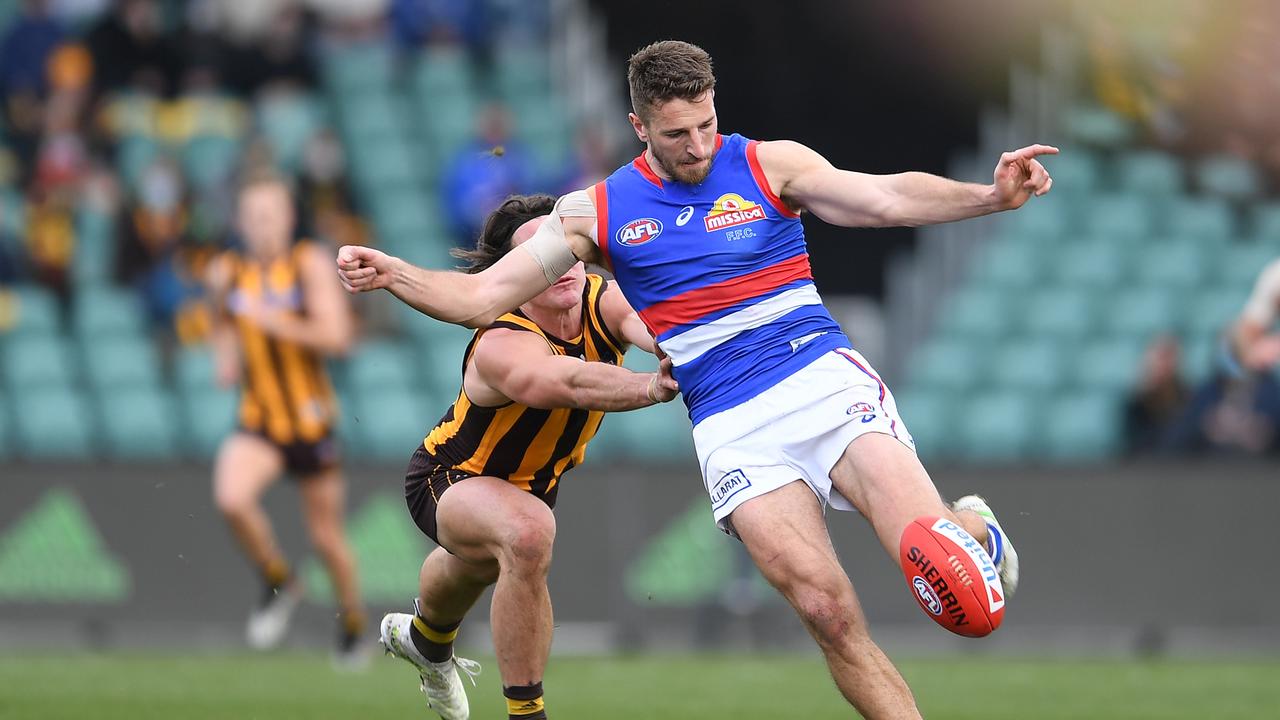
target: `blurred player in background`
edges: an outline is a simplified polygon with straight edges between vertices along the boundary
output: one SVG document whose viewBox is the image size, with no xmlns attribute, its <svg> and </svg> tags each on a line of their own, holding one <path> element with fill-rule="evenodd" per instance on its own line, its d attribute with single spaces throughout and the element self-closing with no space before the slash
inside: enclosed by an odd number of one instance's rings
<svg viewBox="0 0 1280 720">
<path fill-rule="evenodd" d="M 838 226 L 914 226 L 954 221 L 1020 207 L 1032 196 L 1047 193 L 1053 182 L 1036 157 L 1058 151 L 1039 144 L 1002 155 L 989 185 L 966 184 L 918 172 L 878 176 L 840 170 L 816 152 L 793 141 L 757 142 L 718 133 L 711 59 L 701 48 L 669 40 L 644 48 L 630 58 L 631 122 L 646 151 L 594 188 L 567 194 L 534 237 L 487 271 L 473 275 L 423 270 L 369 248 L 343 247 L 337 260 L 344 285 L 353 292 L 385 288 L 426 315 L 478 327 L 543 291 L 579 260 L 605 264 L 673 364 L 693 424 L 694 439 L 716 523 L 744 543 L 761 572 L 792 604 L 823 651 L 833 677 L 845 698 L 868 718 L 919 718 L 913 695 L 897 670 L 871 638 L 856 595 L 834 552 L 824 518 L 825 506 L 861 511 L 895 559 L 905 527 L 922 516 L 945 517 L 985 544 L 1008 594 L 1017 587 L 1017 558 L 985 501 L 972 495 L 946 506 L 919 460 L 889 392 L 822 305 L 812 279 L 800 216 L 804 210 Z"/>
<path fill-rule="evenodd" d="M 1259 276 L 1252 293 L 1232 330 L 1230 339 L 1234 356 L 1245 370 L 1256 372 L 1269 370 L 1280 364 L 1280 334 L 1271 331 L 1280 313 L 1280 258 L 1270 263 Z"/>
<path fill-rule="evenodd" d="M 215 303 L 214 351 L 217 380 L 223 387 L 240 383 L 239 426 L 219 448 L 214 471 L 214 500 L 264 583 L 261 601 L 251 613 L 247 627 L 248 643 L 259 650 L 274 647 L 284 638 L 290 616 L 301 599 L 302 587 L 277 543 L 268 518 L 259 503 L 262 493 L 286 471 L 297 480 L 310 539 L 328 570 L 340 604 L 340 632 L 335 658 L 340 664 L 358 664 L 365 655 L 360 640 L 366 617 L 358 590 L 356 564 L 344 532 L 344 484 L 334 437 L 335 399 L 324 364 L 324 357 L 346 353 L 352 343 L 353 325 L 346 299 L 334 279 L 326 252 L 309 241 L 294 242 L 294 205 L 287 183 L 273 174 L 250 175 L 239 191 L 237 221 L 244 249 L 228 251 L 211 264 L 208 280 Z"/>
<path fill-rule="evenodd" d="M 487 587 L 496 583 L 490 612 L 493 639 L 511 719 L 544 720 L 542 681 L 552 638 L 552 609 L 546 583 L 556 528 L 553 510 L 563 474 L 580 463 L 606 412 L 631 410 L 673 400 L 678 391 L 665 359 L 657 373 L 636 373 L 621 367 L 626 349 L 633 344 L 652 354 L 655 342 L 615 285 L 577 264 L 549 288 L 476 332 L 461 361 L 462 385 L 457 399 L 413 455 L 406 479 L 406 499 L 415 522 L 439 546 L 423 563 L 415 614 L 388 614 L 381 623 L 381 639 L 387 650 L 418 668 L 429 703 L 446 720 L 465 720 L 470 712 L 458 669 L 474 676 L 479 665 L 453 656 L 453 643 L 463 618 Z M 555 199 L 548 195 L 512 196 L 490 214 L 474 250 L 454 253 L 469 262 L 468 273 L 480 273 L 532 236 L 554 208 Z"/>
</svg>

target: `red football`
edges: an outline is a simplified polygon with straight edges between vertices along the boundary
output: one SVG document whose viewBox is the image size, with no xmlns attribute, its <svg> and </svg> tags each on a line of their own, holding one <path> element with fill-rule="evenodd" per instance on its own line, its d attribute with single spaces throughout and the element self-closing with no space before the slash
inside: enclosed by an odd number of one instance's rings
<svg viewBox="0 0 1280 720">
<path fill-rule="evenodd" d="M 995 567 L 983 546 L 959 525 L 943 518 L 924 516 L 913 521 L 903 532 L 900 543 L 900 564 L 909 589 L 925 613 L 938 624 L 951 632 L 968 637 L 984 637 L 1000 626 L 1004 612 L 1004 592 Z"/>
</svg>

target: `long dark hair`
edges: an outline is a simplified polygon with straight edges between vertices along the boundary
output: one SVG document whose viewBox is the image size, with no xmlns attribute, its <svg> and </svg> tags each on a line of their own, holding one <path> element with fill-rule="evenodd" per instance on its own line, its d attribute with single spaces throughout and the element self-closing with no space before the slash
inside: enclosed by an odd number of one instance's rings
<svg viewBox="0 0 1280 720">
<path fill-rule="evenodd" d="M 513 233 L 522 225 L 532 219 L 552 213 L 556 200 L 553 196 L 543 194 L 528 195 L 512 195 L 488 215 L 481 233 L 473 249 L 453 249 L 451 255 L 467 262 L 464 270 L 470 274 L 478 273 L 493 265 L 511 249 Z"/>
</svg>

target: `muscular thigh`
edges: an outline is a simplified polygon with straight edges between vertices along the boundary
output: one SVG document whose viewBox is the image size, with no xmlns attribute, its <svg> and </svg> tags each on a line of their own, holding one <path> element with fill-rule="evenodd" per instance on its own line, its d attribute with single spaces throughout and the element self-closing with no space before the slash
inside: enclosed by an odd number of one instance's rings
<svg viewBox="0 0 1280 720">
<path fill-rule="evenodd" d="M 848 580 L 835 554 L 818 499 L 803 481 L 796 481 L 748 501 L 737 508 L 730 517 L 732 527 L 765 577 L 786 594 L 790 586 L 798 584 L 811 585 L 815 583 L 849 586 Z"/>
<path fill-rule="evenodd" d="M 277 447 L 261 437 L 237 431 L 222 443 L 215 461 L 214 476 L 215 495 L 222 501 L 231 501 L 257 498 L 270 485 L 277 480 L 284 470 L 284 462 L 281 452 Z"/>
<path fill-rule="evenodd" d="M 898 440 L 885 434 L 871 433 L 859 437 L 849 444 L 831 472 L 832 483 L 871 522 L 879 538 L 890 554 L 896 556 L 901 533 L 910 522 L 923 515 L 950 515 L 932 480 L 914 452 Z"/>
<path fill-rule="evenodd" d="M 501 479 L 478 475 L 456 483 L 440 496 L 436 512 L 437 532 L 441 546 L 460 558 L 472 562 L 486 562 L 497 558 L 503 547 L 507 547 L 524 533 L 532 531 L 555 534 L 555 520 L 551 509 L 541 500 Z"/>
<path fill-rule="evenodd" d="M 313 527 L 341 527 L 345 501 L 345 484 L 341 473 L 336 467 L 315 472 L 300 479 L 299 487 L 303 502 L 304 512 L 309 525 Z"/>
</svg>

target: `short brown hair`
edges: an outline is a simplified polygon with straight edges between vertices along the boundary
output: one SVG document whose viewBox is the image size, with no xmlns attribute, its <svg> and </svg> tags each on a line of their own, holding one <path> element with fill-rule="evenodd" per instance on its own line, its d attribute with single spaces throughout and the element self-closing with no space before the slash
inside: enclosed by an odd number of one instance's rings
<svg viewBox="0 0 1280 720">
<path fill-rule="evenodd" d="M 512 238 L 516 230 L 528 221 L 552 213 L 556 200 L 552 196 L 544 194 L 529 195 L 512 195 L 487 216 L 483 229 L 473 249 L 453 249 L 451 255 L 467 262 L 464 270 L 471 275 L 489 268 L 512 249 Z"/>
<path fill-rule="evenodd" d="M 666 40 L 653 43 L 641 49 L 631 56 L 628 65 L 628 79 L 633 111 L 643 119 L 647 118 L 653 108 L 671 99 L 696 100 L 715 87 L 711 56 L 700 47 L 683 41 Z"/>
</svg>

